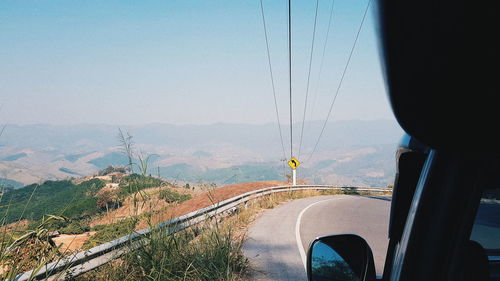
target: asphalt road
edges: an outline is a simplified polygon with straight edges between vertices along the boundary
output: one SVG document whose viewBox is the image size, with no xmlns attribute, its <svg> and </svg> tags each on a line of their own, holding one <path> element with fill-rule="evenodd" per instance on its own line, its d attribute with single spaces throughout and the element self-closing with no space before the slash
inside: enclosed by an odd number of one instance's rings
<svg viewBox="0 0 500 281">
<path fill-rule="evenodd" d="M 243 250 L 246 256 L 250 260 L 252 268 L 252 280 L 261 281 L 275 280 L 300 281 L 306 280 L 305 265 L 305 257 L 310 241 L 319 236 L 340 233 L 355 233 L 366 239 L 374 254 L 377 275 L 381 276 L 388 242 L 387 231 L 389 218 L 390 200 L 356 196 L 338 195 L 336 196 L 322 196 L 300 199 L 289 202 L 267 211 L 249 228 Z"/>
</svg>

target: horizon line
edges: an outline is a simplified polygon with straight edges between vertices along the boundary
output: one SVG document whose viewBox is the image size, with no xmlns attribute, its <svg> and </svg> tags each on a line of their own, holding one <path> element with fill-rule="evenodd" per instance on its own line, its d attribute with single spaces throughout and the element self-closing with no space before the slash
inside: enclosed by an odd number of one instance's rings
<svg viewBox="0 0 500 281">
<path fill-rule="evenodd" d="M 96 125 L 107 126 L 114 126 L 141 127 L 153 125 L 159 125 L 182 126 L 203 126 L 226 125 L 238 125 L 261 126 L 273 124 L 277 126 L 277 122 L 273 122 L 255 123 L 248 123 L 234 122 L 236 123 L 226 122 L 200 123 L 199 124 L 191 123 L 177 123 L 157 122 L 128 124 L 104 123 L 95 122 L 95 123 L 90 122 L 74 123 L 12 123 L 12 122 L 1 124 L 1 126 L 53 126 L 57 127 L 80 126 Z M 397 120 L 394 118 L 391 119 L 387 118 L 382 118 L 378 119 L 351 119 L 331 120 L 327 123 L 344 122 L 366 122 L 389 121 L 393 121 L 397 124 Z M 322 120 L 306 120 L 305 123 L 312 122 L 323 122 L 326 120 Z M 301 122 L 293 122 L 294 126 L 303 123 Z"/>
</svg>

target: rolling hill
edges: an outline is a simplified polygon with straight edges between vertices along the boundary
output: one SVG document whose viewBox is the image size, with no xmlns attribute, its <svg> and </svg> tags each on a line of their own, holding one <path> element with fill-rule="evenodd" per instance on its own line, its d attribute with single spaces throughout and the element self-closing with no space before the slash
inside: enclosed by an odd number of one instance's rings
<svg viewBox="0 0 500 281">
<path fill-rule="evenodd" d="M 249 125 L 242 124 L 184 125 L 156 124 L 150 124 L 142 126 L 120 126 L 133 136 L 136 151 L 142 151 L 144 155 L 153 154 L 158 155 L 150 160 L 148 173 L 161 176 L 170 180 L 214 182 L 220 185 L 250 181 L 271 180 L 284 180 L 288 171 L 283 156 L 276 124 Z M 68 126 L 38 125 L 8 125 L 0 141 L 0 176 L 5 179 L 26 184 L 48 180 L 68 179 L 74 176 L 91 175 L 108 165 L 124 165 L 128 163 L 127 158 L 121 153 L 117 136 L 118 126 L 98 124 L 91 124 Z M 394 150 L 403 132 L 393 120 L 380 120 L 378 121 L 336 121 L 329 124 L 315 154 L 309 160 L 309 155 L 313 148 L 322 126 L 322 121 L 306 122 L 301 159 L 303 164 L 298 174 L 309 182 L 320 183 L 384 186 L 392 182 L 394 174 Z M 294 130 L 299 131 L 300 127 L 297 123 Z M 293 146 L 298 150 L 298 143 Z M 20 187 L 17 183 L 13 187 Z"/>
</svg>

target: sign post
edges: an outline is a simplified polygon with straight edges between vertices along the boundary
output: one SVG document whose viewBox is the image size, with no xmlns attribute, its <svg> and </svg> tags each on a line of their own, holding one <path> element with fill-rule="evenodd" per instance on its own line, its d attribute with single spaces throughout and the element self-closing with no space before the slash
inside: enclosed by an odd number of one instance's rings
<svg viewBox="0 0 500 281">
<path fill-rule="evenodd" d="M 300 165 L 300 161 L 294 157 L 292 157 L 288 163 L 292 170 L 292 185 L 295 186 L 297 185 L 296 178 L 296 170 L 299 165 Z"/>
</svg>

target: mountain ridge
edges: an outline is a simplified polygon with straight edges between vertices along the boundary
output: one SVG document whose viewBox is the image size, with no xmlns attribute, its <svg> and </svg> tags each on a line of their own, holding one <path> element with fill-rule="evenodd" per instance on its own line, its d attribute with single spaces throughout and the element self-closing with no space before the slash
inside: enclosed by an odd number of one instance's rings
<svg viewBox="0 0 500 281">
<path fill-rule="evenodd" d="M 258 124 L 242 124 L 220 123 L 208 125 L 178 125 L 153 123 L 142 126 L 136 125 L 120 127 L 132 135 L 137 151 L 160 155 L 151 163 L 149 172 L 156 175 L 158 170 L 170 179 L 212 181 L 221 184 L 237 183 L 243 180 L 284 180 L 287 169 L 283 170 L 283 154 L 276 123 Z M 0 176 L 26 184 L 49 179 L 62 179 L 72 175 L 68 171 L 82 175 L 90 175 L 108 165 L 127 164 L 125 155 L 121 155 L 117 135 L 119 126 L 114 125 L 98 124 L 58 125 L 34 124 L 36 125 L 8 125 L 0 141 L 0 159 L 7 159 L 13 161 L 0 161 Z M 306 121 L 302 151 L 303 164 L 300 175 L 316 183 L 354 183 L 372 185 L 378 182 L 385 184 L 391 181 L 394 158 L 394 154 L 387 151 L 394 150 L 403 132 L 394 120 L 377 120 L 371 121 L 351 120 L 329 122 L 323 137 L 310 163 L 306 161 L 313 148 L 324 121 Z M 289 154 L 289 130 L 282 126 L 285 146 L 285 155 Z M 168 168 L 184 163 L 185 174 L 177 175 Z M 315 163 L 334 159 L 335 163 L 314 169 Z M 358 165 L 350 165 L 348 171 L 339 163 L 354 161 Z M 294 127 L 295 132 L 299 132 L 300 124 L 296 123 Z M 378 174 L 382 179 L 372 180 Z M 298 144 L 294 143 L 294 149 L 298 151 Z M 259 173 L 268 174 L 263 179 Z M 363 167 L 372 165 L 372 170 Z"/>
</svg>

